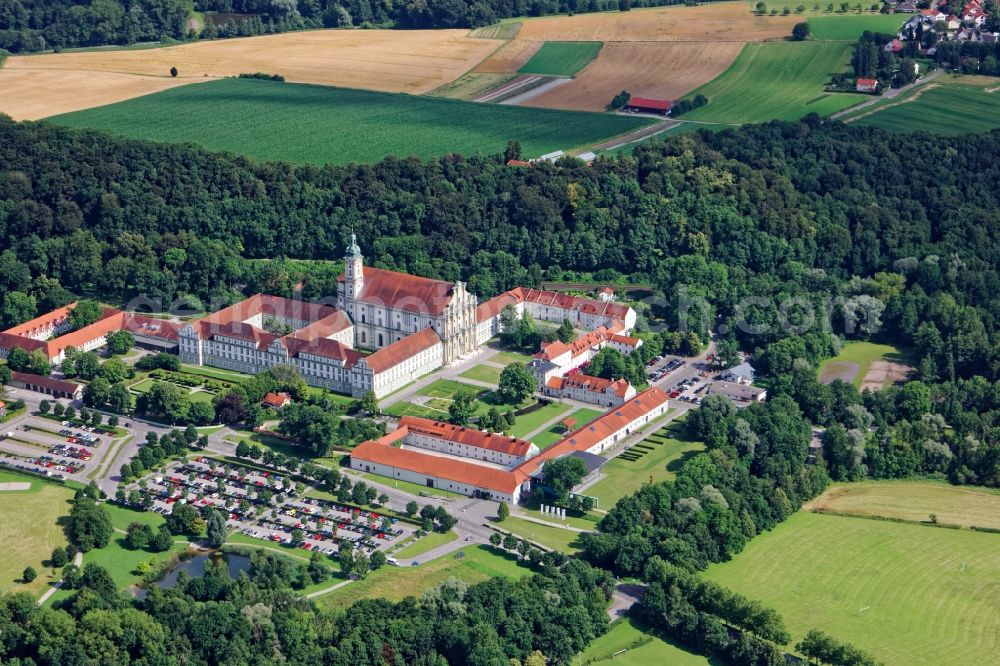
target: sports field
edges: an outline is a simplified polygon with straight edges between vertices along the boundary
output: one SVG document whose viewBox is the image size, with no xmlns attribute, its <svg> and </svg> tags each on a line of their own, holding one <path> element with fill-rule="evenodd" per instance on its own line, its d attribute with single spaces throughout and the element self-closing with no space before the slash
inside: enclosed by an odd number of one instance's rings
<svg viewBox="0 0 1000 666">
<path fill-rule="evenodd" d="M 519 578 L 532 573 L 531 569 L 518 563 L 515 555 L 507 554 L 485 545 L 475 545 L 417 567 L 388 565 L 335 591 L 312 599 L 320 606 L 327 608 L 344 608 L 361 599 L 384 598 L 394 602 L 409 596 L 418 596 L 451 578 L 456 578 L 470 584 L 481 582 L 494 577 Z"/>
<path fill-rule="evenodd" d="M 817 628 L 870 652 L 888 666 L 922 664 L 982 664 L 995 662 L 1000 623 L 995 601 L 1000 597 L 1000 535 L 799 512 L 771 531 L 757 536 L 730 562 L 710 566 L 706 577 L 777 610 L 782 615 L 795 643 L 811 628 Z"/>
<path fill-rule="evenodd" d="M 588 145 L 633 130 L 650 120 L 607 115 L 476 104 L 455 100 L 253 80 L 227 79 L 198 85 L 186 86 L 125 102 L 52 118 L 52 122 L 71 126 L 104 129 L 131 137 L 167 141 L 193 141 L 213 150 L 227 150 L 257 158 L 309 163 L 375 162 L 389 155 L 429 158 L 449 153 L 501 153 L 509 139 L 519 139 L 527 156 Z"/>
<path fill-rule="evenodd" d="M 26 591 L 36 596 L 42 594 L 49 584 L 59 579 L 58 573 L 53 579 L 51 569 L 46 569 L 42 563 L 48 559 L 54 547 L 68 544 L 63 529 L 57 522 L 68 514 L 73 493 L 71 489 L 30 477 L 0 470 L 0 483 L 29 483 L 30 487 L 25 490 L 0 490 L 0 543 L 4 544 L 0 550 L 0 592 Z M 30 584 L 21 584 L 22 571 L 28 566 L 34 567 L 39 576 Z"/>
<path fill-rule="evenodd" d="M 806 509 L 866 516 L 878 516 L 913 521 L 928 522 L 933 513 L 939 523 L 967 527 L 973 526 L 1000 529 L 1000 491 L 979 487 L 950 485 L 942 482 L 920 481 L 868 481 L 860 483 L 839 484 L 830 488 L 819 497 L 808 503 Z"/>
<path fill-rule="evenodd" d="M 807 21 L 810 29 L 811 38 L 820 41 L 839 41 L 856 42 L 865 31 L 888 34 L 895 34 L 910 15 L 904 14 L 856 14 L 852 13 L 842 15 L 836 14 L 821 16 L 810 16 Z"/>
<path fill-rule="evenodd" d="M 691 456 L 704 449 L 704 444 L 688 439 L 682 421 L 673 421 L 646 438 L 641 444 L 650 447 L 648 451 L 633 461 L 620 457 L 612 458 L 602 469 L 603 478 L 581 492 L 599 499 L 599 508 L 608 510 L 623 497 L 633 493 L 646 483 L 674 479 L 676 469 Z M 634 453 L 642 450 L 633 448 Z"/>
<path fill-rule="evenodd" d="M 605 44 L 595 60 L 569 83 L 553 88 L 522 105 L 535 107 L 602 111 L 621 90 L 628 90 L 631 95 L 671 100 L 679 98 L 723 73 L 741 51 L 742 44 L 738 42 L 616 42 Z"/>
<path fill-rule="evenodd" d="M 822 362 L 818 370 L 818 378 L 821 383 L 830 383 L 837 379 L 853 384 L 859 388 L 866 387 L 876 390 L 882 389 L 888 380 L 895 381 L 903 378 L 907 369 L 902 363 L 899 349 L 894 346 L 863 341 L 853 341 L 844 344 L 839 354 Z"/>
<path fill-rule="evenodd" d="M 783 42 L 746 45 L 731 66 L 722 75 L 695 91 L 706 96 L 709 101 L 707 105 L 683 115 L 683 119 L 714 122 L 751 123 L 772 120 L 796 120 L 810 113 L 826 115 L 860 102 L 865 97 L 855 94 L 823 92 L 832 74 L 847 68 L 852 45 L 838 42 Z"/>
<path fill-rule="evenodd" d="M 857 124 L 878 127 L 892 131 L 925 131 L 938 134 L 953 135 L 984 132 L 1000 127 L 1000 80 L 983 77 L 962 77 L 952 82 L 943 77 L 919 88 L 904 99 L 883 105 L 873 112 L 861 114 L 850 121 Z"/>
<path fill-rule="evenodd" d="M 658 636 L 647 631 L 631 619 L 624 618 L 612 624 L 607 632 L 590 643 L 580 657 L 580 662 L 587 664 L 606 664 L 610 666 L 626 664 L 632 666 L 707 666 L 713 663 L 708 658 L 685 650 L 665 641 Z"/>
<path fill-rule="evenodd" d="M 551 76 L 572 77 L 587 66 L 601 52 L 602 42 L 545 42 L 529 61 L 519 69 L 519 73 Z"/>
</svg>

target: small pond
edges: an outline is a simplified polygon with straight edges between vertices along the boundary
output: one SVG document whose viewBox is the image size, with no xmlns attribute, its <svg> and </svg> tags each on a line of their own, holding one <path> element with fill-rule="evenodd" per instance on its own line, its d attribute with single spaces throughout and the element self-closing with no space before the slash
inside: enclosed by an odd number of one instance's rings
<svg viewBox="0 0 1000 666">
<path fill-rule="evenodd" d="M 154 584 L 164 588 L 171 588 L 176 585 L 179 576 L 182 571 L 186 572 L 191 578 L 204 577 L 206 564 L 211 560 L 222 559 L 228 566 L 230 578 L 237 578 L 242 571 L 250 572 L 250 556 L 238 553 L 226 553 L 214 552 L 204 554 L 199 554 L 187 559 L 179 560 L 173 568 L 161 579 Z M 148 591 L 144 588 L 134 588 L 134 595 L 140 599 L 144 598 Z"/>
</svg>

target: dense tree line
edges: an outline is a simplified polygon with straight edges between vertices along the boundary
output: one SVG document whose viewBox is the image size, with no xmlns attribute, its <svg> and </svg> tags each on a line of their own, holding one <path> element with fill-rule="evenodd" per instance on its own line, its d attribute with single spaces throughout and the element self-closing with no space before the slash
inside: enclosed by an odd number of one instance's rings
<svg viewBox="0 0 1000 666">
<path fill-rule="evenodd" d="M 792 400 L 786 397 L 751 405 L 738 413 L 727 397 L 713 394 L 689 415 L 686 422 L 692 436 L 705 442 L 709 450 L 684 462 L 673 481 L 644 485 L 638 492 L 619 501 L 598 524 L 600 532 L 581 536 L 589 561 L 625 576 L 639 576 L 650 557 L 656 555 L 677 566 L 699 571 L 710 563 L 724 561 L 739 553 L 750 539 L 778 524 L 824 488 L 829 479 L 822 466 L 807 465 L 810 425 Z"/>
<path fill-rule="evenodd" d="M 288 260 L 247 261 L 267 257 L 339 259 L 350 227 L 359 230 L 368 256 L 378 265 L 446 279 L 466 279 L 482 298 L 520 284 L 582 271 L 650 281 L 664 297 L 649 313 L 684 313 L 688 330 L 704 334 L 717 313 L 731 314 L 740 300 L 750 296 L 773 299 L 772 305 L 754 305 L 744 317 L 768 330 L 741 335 L 741 345 L 764 348 L 783 337 L 778 299 L 795 294 L 823 315 L 823 303 L 844 301 L 832 320 L 837 327 L 846 323 L 843 311 L 872 312 L 873 299 L 885 302 L 876 319 L 899 341 L 938 347 L 934 363 L 941 376 L 998 378 L 996 322 L 1000 314 L 997 292 L 1000 245 L 989 219 L 1000 204 L 994 183 L 1000 168 L 985 158 L 1000 142 L 1000 134 L 957 138 L 944 145 L 929 136 L 892 135 L 874 130 L 808 121 L 681 137 L 639 148 L 634 157 L 598 160 L 592 169 L 571 163 L 510 170 L 493 157 L 448 157 L 426 163 L 413 159 L 389 159 L 372 166 L 320 167 L 259 163 L 185 146 L 150 144 L 32 124 L 0 123 L 0 237 L 11 250 L 0 254 L 0 288 L 6 301 L 28 293 L 42 312 L 80 293 L 102 293 L 124 301 L 134 297 L 232 300 L 239 289 L 289 295 L 299 279 L 306 298 L 334 294 L 335 264 L 318 264 L 310 271 Z M 866 337 L 878 331 L 861 326 L 848 337 Z M 704 297 L 706 307 L 675 307 Z"/>
<path fill-rule="evenodd" d="M 367 599 L 335 613 L 319 611 L 311 601 L 297 598 L 290 587 L 309 574 L 309 565 L 294 565 L 287 559 L 258 553 L 253 556 L 249 573 L 232 580 L 222 559 L 208 564 L 205 577 L 191 578 L 182 573 L 175 587 L 168 590 L 153 586 L 142 602 L 121 595 L 106 569 L 89 562 L 73 580 L 74 595 L 52 608 L 39 608 L 28 593 L 0 596 L 0 662 L 19 665 L 108 664 L 324 664 L 351 666 L 395 664 L 492 666 L 526 660 L 538 651 L 552 664 L 566 664 L 607 626 L 606 606 L 614 582 L 607 573 L 573 560 L 560 568 L 550 565 L 520 581 L 498 578 L 470 586 L 453 579 L 417 598 L 410 597 L 398 603 Z"/>
<path fill-rule="evenodd" d="M 308 29 L 364 27 L 431 28 L 455 28 L 484 26 L 511 17 L 606 11 L 680 4 L 694 0 L 393 0 L 386 2 L 375 0 L 193 0 L 55 0 L 1 0 L 0 5 L 0 48 L 16 53 L 36 52 L 42 50 L 155 41 L 241 37 Z M 205 24 L 199 27 L 190 21 L 194 11 L 204 12 Z"/>
</svg>

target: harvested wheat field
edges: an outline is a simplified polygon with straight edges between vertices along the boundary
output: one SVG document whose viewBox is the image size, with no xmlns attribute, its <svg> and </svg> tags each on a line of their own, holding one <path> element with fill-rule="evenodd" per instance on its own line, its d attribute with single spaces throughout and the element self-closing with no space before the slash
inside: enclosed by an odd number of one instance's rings
<svg viewBox="0 0 1000 666">
<path fill-rule="evenodd" d="M 596 59 L 567 84 L 550 90 L 522 105 L 547 108 L 603 111 L 614 96 L 624 89 L 636 96 L 675 100 L 721 74 L 739 54 L 743 44 L 736 42 L 697 43 L 661 42 L 607 42 Z"/>
<path fill-rule="evenodd" d="M 473 71 L 477 73 L 514 74 L 530 60 L 542 46 L 544 42 L 519 39 L 509 41 L 483 61 L 477 65 Z"/>
<path fill-rule="evenodd" d="M 628 12 L 611 12 L 547 17 L 525 20 L 517 34 L 517 40 L 538 41 L 713 41 L 756 42 L 781 39 L 790 36 L 793 26 L 802 19 L 794 16 L 780 17 L 758 17 L 750 12 L 745 2 L 715 2 L 698 6 L 676 6 L 633 10 Z"/>
<path fill-rule="evenodd" d="M 80 52 L 11 57 L 5 63 L 4 72 L 56 70 L 65 74 L 63 81 L 74 81 L 73 94 L 83 89 L 82 97 L 88 97 L 85 89 L 92 81 L 92 71 L 164 77 L 164 82 L 159 89 L 208 77 L 232 76 L 247 72 L 279 73 L 291 81 L 392 92 L 424 93 L 454 80 L 472 68 L 501 45 L 502 41 L 470 38 L 466 30 L 322 30 L 226 40 L 208 41 L 156 49 Z M 131 93 L 124 84 L 114 97 L 59 108 L 51 113 L 65 112 L 151 93 L 149 81 L 136 77 Z M 17 104 L 47 104 L 50 97 L 63 95 L 65 86 L 43 86 L 36 87 L 27 100 L 11 100 L 12 95 L 3 95 L 0 112 Z M 170 67 L 178 67 L 182 81 L 169 81 Z"/>
<path fill-rule="evenodd" d="M 160 91 L 192 82 L 187 80 L 108 72 L 90 72 L 83 74 L 77 70 L 59 70 L 41 71 L 0 68 L 0 111 L 17 120 L 35 120 L 62 113 L 100 106 Z"/>
</svg>

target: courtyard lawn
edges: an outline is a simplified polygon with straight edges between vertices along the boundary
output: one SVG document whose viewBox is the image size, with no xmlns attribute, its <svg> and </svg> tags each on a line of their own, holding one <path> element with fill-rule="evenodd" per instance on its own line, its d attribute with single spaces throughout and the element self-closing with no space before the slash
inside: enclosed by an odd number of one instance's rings
<svg viewBox="0 0 1000 666">
<path fill-rule="evenodd" d="M 534 437 L 532 441 L 542 450 L 554 444 L 564 437 L 570 431 L 561 425 L 563 419 Z M 582 408 L 570 414 L 567 418 L 575 418 L 578 428 L 603 413 L 603 411 L 596 409 Z"/>
<path fill-rule="evenodd" d="M 207 391 L 196 391 L 189 394 L 189 400 L 193 403 L 204 403 L 211 404 L 215 398 L 215 394 Z"/>
<path fill-rule="evenodd" d="M 657 430 L 654 438 L 666 437 L 658 444 L 643 440 L 653 448 L 637 460 L 631 461 L 617 457 L 610 460 L 602 469 L 603 477 L 597 482 L 581 493 L 598 498 L 600 509 L 608 510 L 622 498 L 635 492 L 645 483 L 656 482 L 673 479 L 676 471 L 686 460 L 704 449 L 704 444 L 692 440 L 688 437 L 682 420 L 676 420 Z"/>
<path fill-rule="evenodd" d="M 513 437 L 523 438 L 549 421 L 556 418 L 572 409 L 572 405 L 566 403 L 552 402 L 543 407 L 528 414 L 521 415 L 516 417 L 515 425 L 510 429 L 509 434 Z"/>
<path fill-rule="evenodd" d="M 197 366 L 184 364 L 180 367 L 182 372 L 194 375 L 225 381 L 240 383 L 246 382 L 254 376 L 250 375 L 209 366 Z"/>
<path fill-rule="evenodd" d="M 516 362 L 521 363 L 528 363 L 533 359 L 530 355 L 517 352 L 507 351 L 501 351 L 488 359 L 489 361 L 505 365 Z"/>
<path fill-rule="evenodd" d="M 458 538 L 458 534 L 453 531 L 446 532 L 431 532 L 404 547 L 391 555 L 404 564 L 408 564 L 412 558 L 444 545 L 450 543 Z"/>
<path fill-rule="evenodd" d="M 475 366 L 461 373 L 459 376 L 465 378 L 479 381 L 491 384 L 495 386 L 499 383 L 500 376 L 502 369 L 496 366 L 483 364 Z"/>
<path fill-rule="evenodd" d="M 129 386 L 129 389 L 137 393 L 143 394 L 148 392 L 152 387 L 154 383 L 154 380 L 150 378 L 147 378 Z"/>
<path fill-rule="evenodd" d="M 870 481 L 835 485 L 806 505 L 809 510 L 865 516 L 874 516 L 911 521 L 928 522 L 932 513 L 939 523 L 967 527 L 976 526 L 1000 530 L 1000 490 L 969 486 L 954 486 L 944 482 L 899 480 L 895 481 Z"/>
<path fill-rule="evenodd" d="M 629 618 L 623 618 L 612 624 L 607 632 L 590 643 L 580 657 L 580 662 L 587 664 L 627 664 L 635 666 L 707 666 L 713 663 L 709 658 L 689 652 L 666 641 Z"/>
<path fill-rule="evenodd" d="M 397 418 L 404 416 L 414 416 L 438 420 L 442 419 L 447 417 L 447 412 L 407 402 L 397 402 L 391 406 L 382 410 L 385 415 L 391 416 Z"/>
<path fill-rule="evenodd" d="M 67 541 L 63 528 L 59 523 L 69 512 L 73 491 L 69 488 L 28 476 L 0 470 L 0 483 L 30 483 L 28 490 L 0 490 L 0 543 L 4 544 L 0 552 L 0 592 L 14 592 L 25 591 L 37 597 L 61 576 L 52 577 L 52 570 L 45 568 L 42 561 L 47 561 L 54 547 L 67 545 Z M 30 585 L 21 583 L 22 571 L 28 566 L 33 566 L 39 575 Z"/>
<path fill-rule="evenodd" d="M 477 396 L 482 394 L 486 391 L 481 387 L 463 383 L 458 381 L 446 379 L 439 379 L 416 392 L 420 395 L 441 398 L 451 399 L 455 394 L 464 389 L 474 392 Z"/>
<path fill-rule="evenodd" d="M 388 565 L 337 590 L 313 599 L 319 606 L 326 608 L 344 608 L 362 599 L 385 598 L 394 602 L 409 596 L 417 597 L 453 577 L 470 584 L 481 582 L 494 577 L 520 578 L 533 572 L 530 568 L 519 563 L 514 555 L 505 553 L 486 545 L 477 545 L 464 548 L 417 567 Z"/>
<path fill-rule="evenodd" d="M 709 567 L 705 577 L 779 611 L 796 643 L 809 629 L 817 628 L 867 651 L 888 666 L 918 664 L 982 664 L 995 662 L 1000 623 L 995 604 L 1000 595 L 1000 535 L 864 519 L 798 512 L 769 532 L 756 536 L 734 560 Z"/>
<path fill-rule="evenodd" d="M 510 532 L 520 538 L 524 538 L 552 549 L 558 550 L 569 555 L 573 555 L 579 552 L 578 538 L 581 533 L 571 530 L 540 524 L 514 516 L 509 516 L 505 521 L 493 523 L 496 527 Z M 596 523 L 592 529 L 596 532 Z"/>
</svg>

